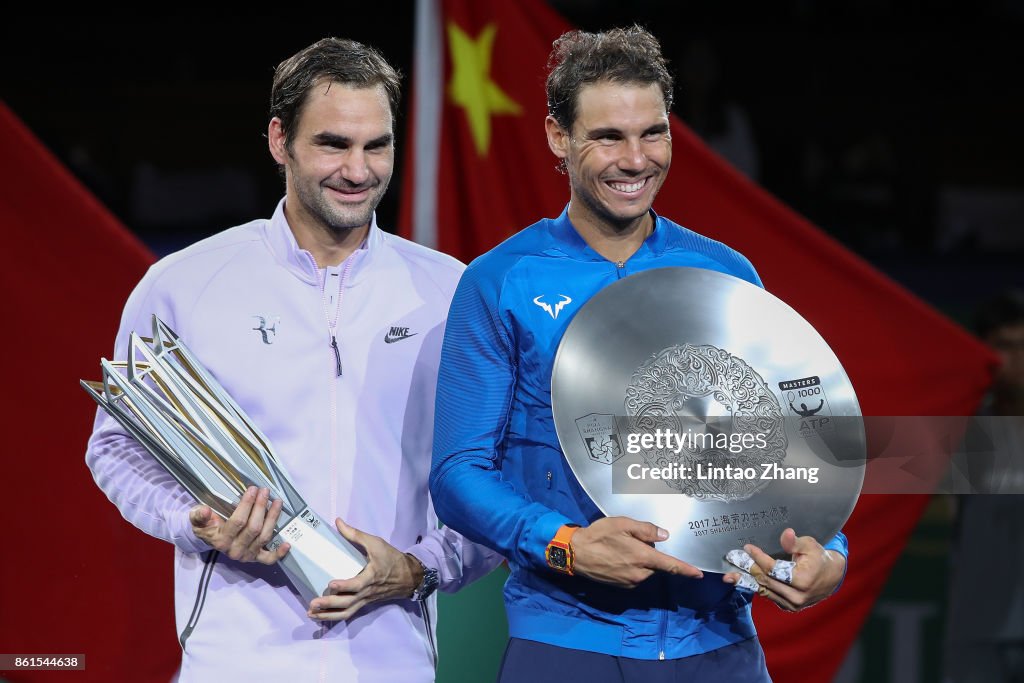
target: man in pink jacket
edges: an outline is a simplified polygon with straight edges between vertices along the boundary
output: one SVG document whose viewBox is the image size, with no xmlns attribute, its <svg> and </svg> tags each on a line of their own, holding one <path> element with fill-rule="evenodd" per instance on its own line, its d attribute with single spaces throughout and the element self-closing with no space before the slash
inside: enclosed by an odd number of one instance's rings
<svg viewBox="0 0 1024 683">
<path fill-rule="evenodd" d="M 147 335 L 155 313 L 177 333 L 269 439 L 308 505 L 337 522 L 339 532 L 365 550 L 369 564 L 356 578 L 331 582 L 331 594 L 305 605 L 276 563 L 286 549 L 265 550 L 280 510 L 264 490 L 250 489 L 230 519 L 224 520 L 196 501 L 117 424 L 100 410 L 86 457 L 97 483 L 128 520 L 147 533 L 174 543 L 177 629 L 183 652 L 180 680 L 288 680 L 433 681 L 436 662 L 433 588 L 452 591 L 491 570 L 501 558 L 438 524 L 427 490 L 439 354 L 449 303 L 464 266 L 458 261 L 380 230 L 374 212 L 390 181 L 394 163 L 394 123 L 399 100 L 399 74 L 374 50 L 353 41 L 324 39 L 281 63 L 275 72 L 268 135 L 270 152 L 283 171 L 287 191 L 272 217 L 234 227 L 160 260 L 147 273 L 127 302 L 116 339 L 115 358 L 125 358 L 130 330 Z"/>
</svg>

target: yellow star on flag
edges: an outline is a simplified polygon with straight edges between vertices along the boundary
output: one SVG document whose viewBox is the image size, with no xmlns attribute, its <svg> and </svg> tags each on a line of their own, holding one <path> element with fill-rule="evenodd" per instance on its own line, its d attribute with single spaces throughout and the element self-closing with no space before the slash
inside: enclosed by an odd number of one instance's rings
<svg viewBox="0 0 1024 683">
<path fill-rule="evenodd" d="M 519 115 L 522 110 L 519 104 L 510 98 L 490 77 L 491 58 L 496 29 L 494 24 L 487 24 L 476 40 L 470 37 L 454 23 L 449 23 L 447 28 L 450 52 L 453 64 L 453 72 L 449 86 L 449 95 L 454 102 L 465 110 L 478 156 L 485 156 L 488 151 L 491 134 L 491 113 Z"/>
</svg>

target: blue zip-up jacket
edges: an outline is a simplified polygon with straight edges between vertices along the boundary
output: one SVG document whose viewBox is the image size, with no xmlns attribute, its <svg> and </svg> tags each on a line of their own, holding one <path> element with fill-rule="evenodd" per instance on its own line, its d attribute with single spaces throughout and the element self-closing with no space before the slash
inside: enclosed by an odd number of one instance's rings
<svg viewBox="0 0 1024 683">
<path fill-rule="evenodd" d="M 550 571 L 545 562 L 545 546 L 564 523 L 587 524 L 603 516 L 576 480 L 559 447 L 551 410 L 550 381 L 556 351 L 567 326 L 586 301 L 607 285 L 636 272 L 666 266 L 698 267 L 726 273 L 763 286 L 750 262 L 738 252 L 654 214 L 656 228 L 630 260 L 616 265 L 589 247 L 573 227 L 565 210 L 559 218 L 540 220 L 474 261 L 465 271 L 455 293 L 444 338 L 437 392 L 434 451 L 429 485 L 436 510 L 443 522 L 473 540 L 493 548 L 507 557 L 512 572 L 504 589 L 510 635 L 563 647 L 641 659 L 678 658 L 706 652 L 755 636 L 750 610 L 751 593 L 721 582 L 721 575 L 706 573 L 702 581 L 658 572 L 632 591 Z M 825 546 L 847 555 L 846 538 L 840 533 Z"/>
</svg>

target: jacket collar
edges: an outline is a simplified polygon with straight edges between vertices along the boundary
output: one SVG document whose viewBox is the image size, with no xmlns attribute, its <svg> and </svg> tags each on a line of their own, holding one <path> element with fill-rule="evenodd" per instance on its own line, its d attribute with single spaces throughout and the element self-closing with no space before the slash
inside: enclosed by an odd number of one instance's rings
<svg viewBox="0 0 1024 683">
<path fill-rule="evenodd" d="M 272 253 L 280 263 L 302 281 L 320 287 L 320 280 L 314 258 L 311 253 L 298 245 L 285 216 L 285 198 L 281 198 L 270 220 L 264 223 L 264 237 Z M 371 261 L 381 249 L 385 238 L 383 231 L 377 225 L 375 212 L 372 217 L 369 231 L 365 243 L 348 257 L 352 262 L 347 284 L 352 285 L 359 280 Z"/>
<path fill-rule="evenodd" d="M 568 203 L 560 216 L 552 221 L 551 233 L 556 241 L 555 248 L 572 257 L 584 260 L 602 261 L 606 259 L 590 247 L 574 227 L 568 216 Z M 630 259 L 662 255 L 668 243 L 670 231 L 665 220 L 659 216 L 651 208 L 650 213 L 654 220 L 654 229 L 637 251 Z"/>
</svg>

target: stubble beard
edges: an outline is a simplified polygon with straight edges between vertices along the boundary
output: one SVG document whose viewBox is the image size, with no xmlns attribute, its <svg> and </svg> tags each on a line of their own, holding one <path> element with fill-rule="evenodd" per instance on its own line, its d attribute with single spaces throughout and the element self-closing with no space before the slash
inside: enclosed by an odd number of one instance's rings
<svg viewBox="0 0 1024 683">
<path fill-rule="evenodd" d="M 297 188 L 298 198 L 308 213 L 318 225 L 330 234 L 340 237 L 350 231 L 368 225 L 388 186 L 389 179 L 371 188 L 371 196 L 367 202 L 348 210 L 340 210 L 327 199 L 328 189 L 320 184 L 312 188 L 303 184 Z"/>
<path fill-rule="evenodd" d="M 617 215 L 610 210 L 609 206 L 600 200 L 596 193 L 591 191 L 591 188 L 577 179 L 570 169 L 569 174 L 570 182 L 574 189 L 574 194 L 593 217 L 603 224 L 611 228 L 618 233 L 624 233 L 632 229 L 636 221 L 648 213 L 649 207 L 635 216 L 623 216 Z"/>
</svg>

